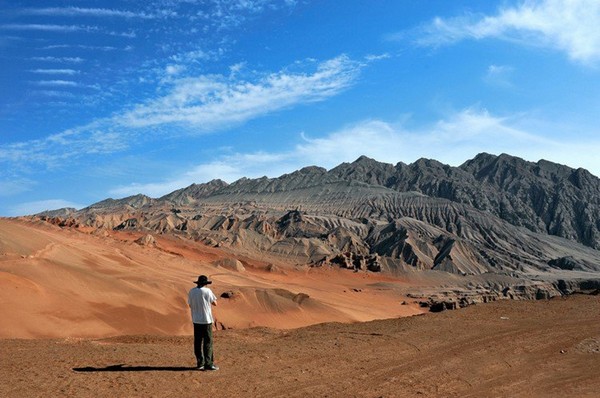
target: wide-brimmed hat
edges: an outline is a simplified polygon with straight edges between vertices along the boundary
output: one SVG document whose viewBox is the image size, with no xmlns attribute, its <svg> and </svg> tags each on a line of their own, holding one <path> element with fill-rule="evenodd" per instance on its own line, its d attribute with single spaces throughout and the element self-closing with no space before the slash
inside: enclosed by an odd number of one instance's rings
<svg viewBox="0 0 600 398">
<path fill-rule="evenodd" d="M 200 275 L 195 283 L 202 286 L 205 285 L 213 283 L 210 281 L 206 275 Z"/>
</svg>

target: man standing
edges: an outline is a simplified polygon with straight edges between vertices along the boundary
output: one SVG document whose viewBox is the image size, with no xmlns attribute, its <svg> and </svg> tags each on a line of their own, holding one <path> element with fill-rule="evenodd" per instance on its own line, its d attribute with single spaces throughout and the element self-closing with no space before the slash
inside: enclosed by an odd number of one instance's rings
<svg viewBox="0 0 600 398">
<path fill-rule="evenodd" d="M 197 369 L 204 370 L 214 371 L 219 369 L 213 361 L 212 325 L 214 321 L 212 314 L 211 305 L 217 306 L 217 298 L 210 289 L 205 286 L 212 283 L 205 275 L 200 275 L 196 281 L 197 287 L 190 289 L 188 296 L 188 303 L 191 309 L 192 318 L 194 329 L 194 350 L 197 361 Z"/>
</svg>

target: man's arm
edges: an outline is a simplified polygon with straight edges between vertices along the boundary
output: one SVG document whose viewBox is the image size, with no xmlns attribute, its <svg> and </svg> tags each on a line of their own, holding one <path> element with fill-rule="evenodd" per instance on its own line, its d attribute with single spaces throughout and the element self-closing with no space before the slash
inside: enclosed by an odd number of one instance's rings
<svg viewBox="0 0 600 398">
<path fill-rule="evenodd" d="M 211 305 L 216 306 L 217 306 L 217 298 L 211 290 L 210 294 L 211 292 L 211 298 L 210 296 L 211 301 Z"/>
</svg>

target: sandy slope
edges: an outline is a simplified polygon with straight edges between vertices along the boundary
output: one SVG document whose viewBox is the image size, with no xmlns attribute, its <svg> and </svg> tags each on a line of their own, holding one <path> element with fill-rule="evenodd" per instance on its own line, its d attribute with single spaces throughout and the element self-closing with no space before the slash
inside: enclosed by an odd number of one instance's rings
<svg viewBox="0 0 600 398">
<path fill-rule="evenodd" d="M 132 334 L 186 335 L 192 333 L 186 300 L 187 294 L 198 274 L 207 274 L 214 280 L 213 289 L 218 296 L 225 292 L 232 292 L 231 299 L 220 299 L 216 316 L 220 328 L 258 326 L 292 328 L 327 321 L 353 322 L 417 314 L 424 312 L 416 304 L 400 305 L 404 298 L 396 291 L 405 281 L 387 278 L 383 275 L 360 273 L 331 269 L 292 268 L 283 264 L 267 272 L 268 263 L 242 258 L 246 270 L 241 272 L 214 265 L 214 261 L 232 256 L 225 251 L 167 236 L 156 236 L 156 245 L 145 246 L 134 242 L 141 234 L 108 232 L 102 236 L 47 225 L 0 219 L 0 303 L 2 307 L 2 321 L 0 325 L 0 338 L 99 337 Z M 394 282 L 386 287 L 380 284 Z"/>
<path fill-rule="evenodd" d="M 126 336 L 104 339 L 0 340 L 0 396 L 19 397 L 75 396 L 80 397 L 185 397 L 200 396 L 223 397 L 325 397 L 595 397 L 600 389 L 600 296 L 572 296 L 566 299 L 522 302 L 508 301 L 496 302 L 443 313 L 351 324 L 328 323 L 295 330 L 253 329 L 216 331 L 216 359 L 222 370 L 215 372 L 201 372 L 190 369 L 194 361 L 190 336 Z"/>
</svg>

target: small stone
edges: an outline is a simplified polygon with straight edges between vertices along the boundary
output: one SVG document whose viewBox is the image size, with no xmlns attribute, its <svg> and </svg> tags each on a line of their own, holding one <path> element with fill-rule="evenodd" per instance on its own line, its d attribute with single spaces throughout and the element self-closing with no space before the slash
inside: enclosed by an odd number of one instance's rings
<svg viewBox="0 0 600 398">
<path fill-rule="evenodd" d="M 231 291 L 224 291 L 220 296 L 221 298 L 225 298 L 229 299 L 234 297 L 235 296 L 235 292 Z"/>
</svg>

